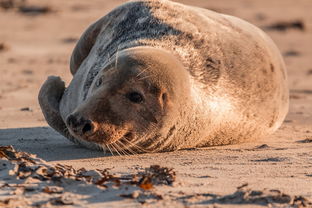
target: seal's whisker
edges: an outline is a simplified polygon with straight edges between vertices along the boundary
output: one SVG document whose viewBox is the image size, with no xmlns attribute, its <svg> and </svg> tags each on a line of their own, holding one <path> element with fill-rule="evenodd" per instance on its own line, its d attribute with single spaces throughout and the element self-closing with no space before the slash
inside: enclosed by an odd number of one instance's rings
<svg viewBox="0 0 312 208">
<path fill-rule="evenodd" d="M 153 143 L 149 146 L 151 149 L 155 149 L 157 151 L 156 149 L 165 149 L 166 147 L 170 147 L 171 142 L 172 144 L 173 137 L 171 136 L 166 135 L 168 136 L 165 137 L 161 136 L 157 138 L 157 141 L 161 140 L 161 142 L 157 142 Z"/>
<path fill-rule="evenodd" d="M 113 143 L 111 144 L 116 148 L 116 152 L 117 150 L 120 154 L 121 155 L 125 155 L 126 156 L 125 152 L 123 151 L 121 147 L 117 144 L 118 140 Z"/>
<path fill-rule="evenodd" d="M 136 77 L 138 77 L 146 71 L 152 67 L 150 66 L 147 67 L 139 73 L 138 73 Z"/>
<path fill-rule="evenodd" d="M 124 154 L 124 156 L 128 157 L 130 155 L 125 149 L 121 148 L 120 147 L 120 151 Z"/>
<path fill-rule="evenodd" d="M 117 149 L 115 145 L 115 143 L 111 143 L 111 146 L 119 156 L 122 156 Z"/>
<path fill-rule="evenodd" d="M 137 80 L 141 81 L 154 76 L 155 75 L 149 75 L 144 77 L 143 77 Z"/>
<path fill-rule="evenodd" d="M 136 155 L 138 153 L 136 151 L 132 149 L 132 146 L 128 147 L 128 146 L 124 144 L 125 148 L 133 155 Z"/>
<path fill-rule="evenodd" d="M 107 147 L 112 155 L 113 157 L 114 155 L 110 147 L 109 148 L 109 144 L 104 145 Z"/>
<path fill-rule="evenodd" d="M 123 152 L 125 156 L 129 156 L 130 155 L 127 151 L 126 152 L 127 148 L 120 140 L 117 140 L 117 143 L 121 146 L 123 147 L 120 147 L 120 151 L 122 151 Z"/>
<path fill-rule="evenodd" d="M 127 152 L 126 154 L 124 150 L 120 145 L 120 144 L 119 140 L 118 140 L 114 142 L 114 145 L 123 155 L 127 156 Z"/>
<path fill-rule="evenodd" d="M 138 140 L 135 142 L 138 143 L 147 138 L 147 139 L 151 139 L 151 138 L 151 136 L 156 135 L 157 131 L 157 130 L 155 127 L 154 129 L 150 129 L 150 132 L 147 134 L 143 136 Z M 164 140 L 163 141 L 161 146 L 163 146 L 168 145 L 171 141 L 172 143 L 172 139 L 168 139 L 168 138 Z M 159 146 L 159 143 L 156 142 L 156 143 L 153 142 L 149 144 L 149 149 L 153 149 L 155 148 L 153 147 Z M 155 149 L 155 150 L 149 150 L 145 149 L 145 151 L 149 153 L 152 153 L 158 150 Z M 162 136 L 161 138 L 157 138 L 157 140 L 163 138 Z M 152 137 L 152 138 L 156 138 L 154 137 Z"/>
<path fill-rule="evenodd" d="M 116 143 L 114 143 L 115 148 L 116 146 L 117 151 L 119 151 L 121 156 L 124 155 L 126 156 L 127 155 L 123 152 L 121 147 Z"/>
<path fill-rule="evenodd" d="M 128 142 L 128 143 L 137 149 L 145 153 L 149 153 L 152 152 L 148 150 L 142 147 L 141 147 L 138 145 L 132 142 L 125 138 L 124 142 L 125 141 Z"/>
<path fill-rule="evenodd" d="M 157 125 L 153 123 L 150 123 L 151 127 L 155 129 L 157 128 Z"/>
<path fill-rule="evenodd" d="M 149 133 L 143 136 L 139 139 L 134 142 L 137 144 L 146 138 L 149 138 L 150 136 L 156 134 L 154 133 L 158 133 L 155 131 L 157 127 L 155 125 L 154 129 L 152 128 L 153 129 L 148 129 L 148 128 L 144 126 L 140 127 L 146 132 L 150 132 Z M 155 124 L 150 124 L 153 125 Z"/>
<path fill-rule="evenodd" d="M 120 141 L 117 142 L 122 146 L 123 146 L 123 147 L 125 150 L 126 152 L 126 150 L 130 152 L 130 153 L 134 155 L 137 153 L 134 151 L 130 149 L 132 148 L 128 147 Z M 129 155 L 130 155 L 130 154 L 129 153 Z"/>
</svg>

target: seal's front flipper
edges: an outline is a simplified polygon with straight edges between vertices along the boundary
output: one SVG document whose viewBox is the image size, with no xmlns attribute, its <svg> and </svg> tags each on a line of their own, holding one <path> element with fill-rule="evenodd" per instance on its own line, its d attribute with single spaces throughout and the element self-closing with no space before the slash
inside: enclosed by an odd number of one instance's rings
<svg viewBox="0 0 312 208">
<path fill-rule="evenodd" d="M 38 98 L 41 109 L 46 120 L 49 125 L 64 136 L 67 136 L 67 128 L 60 114 L 59 109 L 59 104 L 65 90 L 65 84 L 61 79 L 60 77 L 53 76 L 49 76 L 42 86 L 39 93 Z"/>
</svg>

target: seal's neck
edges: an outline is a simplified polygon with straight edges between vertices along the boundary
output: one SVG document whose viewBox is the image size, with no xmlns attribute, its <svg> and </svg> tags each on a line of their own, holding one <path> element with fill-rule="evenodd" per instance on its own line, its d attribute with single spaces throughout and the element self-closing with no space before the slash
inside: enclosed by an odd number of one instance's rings
<svg viewBox="0 0 312 208">
<path fill-rule="evenodd" d="M 196 146 L 196 144 L 200 142 L 202 136 L 209 132 L 207 128 L 211 122 L 210 117 L 211 119 L 210 113 L 211 114 L 209 107 L 204 97 L 204 93 L 201 89 L 197 88 L 193 82 L 190 88 L 190 92 L 187 99 L 183 103 L 183 108 L 182 106 L 183 111 L 181 111 L 180 117 L 177 121 L 177 130 L 171 142 L 174 149 L 180 149 L 192 147 Z"/>
<path fill-rule="evenodd" d="M 184 91 L 184 93 L 179 95 L 173 106 L 175 108 L 171 110 L 171 115 L 166 121 L 164 127 L 160 130 L 158 135 L 155 135 L 149 138 L 151 146 L 147 145 L 148 149 L 156 152 L 165 151 L 171 151 L 184 148 L 193 147 L 200 143 L 201 135 L 204 135 L 203 131 L 207 130 L 207 124 L 209 127 L 209 122 L 211 122 L 209 119 L 209 112 L 205 108 L 204 101 L 199 98 L 203 96 L 202 92 L 195 90 L 197 89 L 189 88 L 189 91 Z"/>
</svg>

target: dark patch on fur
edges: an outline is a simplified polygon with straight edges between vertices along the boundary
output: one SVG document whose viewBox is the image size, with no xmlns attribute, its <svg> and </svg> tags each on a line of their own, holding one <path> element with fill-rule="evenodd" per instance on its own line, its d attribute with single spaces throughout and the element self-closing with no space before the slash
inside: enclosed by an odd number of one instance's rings
<svg viewBox="0 0 312 208">
<path fill-rule="evenodd" d="M 151 8 L 144 3 L 140 2 L 135 4 L 129 5 L 126 18 L 122 21 L 118 23 L 114 29 L 114 34 L 111 36 L 114 38 L 103 50 L 104 52 L 109 51 L 116 49 L 116 43 L 130 42 L 135 40 L 139 40 L 140 38 L 149 39 L 161 39 L 162 36 L 169 35 L 177 35 L 182 32 L 176 30 L 153 16 L 150 10 Z M 145 18 L 144 22 L 139 22 L 137 21 L 143 17 Z"/>
<path fill-rule="evenodd" d="M 137 42 L 134 44 L 138 46 L 143 44 L 138 42 L 142 39 L 160 39 L 164 36 L 173 35 L 177 35 L 181 33 L 181 32 L 166 24 L 152 15 L 151 9 L 146 2 L 133 2 L 135 3 L 128 4 L 126 8 L 122 8 L 116 9 L 128 13 L 123 20 L 119 22 L 112 21 L 109 26 L 114 28 L 111 41 L 101 48 L 99 52 L 100 57 L 105 57 L 108 51 L 112 54 L 116 53 L 117 49 L 122 50 L 130 47 L 128 44 L 129 43 Z M 121 43 L 128 43 L 125 47 L 121 48 L 117 48 L 123 44 Z M 113 11 L 108 15 L 113 16 L 113 13 L 116 13 L 118 11 Z M 144 22 L 139 22 L 138 20 L 144 18 Z"/>
<path fill-rule="evenodd" d="M 88 74 L 87 77 L 86 81 L 83 87 L 84 92 L 83 99 L 84 100 L 86 100 L 88 93 L 88 91 L 93 82 L 94 78 L 96 77 L 100 70 L 99 69 L 99 63 L 95 63 L 92 67 L 92 68 Z"/>
<path fill-rule="evenodd" d="M 191 76 L 197 77 L 200 82 L 211 85 L 212 83 L 216 83 L 217 82 L 221 75 L 220 69 L 221 67 L 221 61 L 211 58 L 213 57 L 208 57 L 203 64 L 204 69 L 198 70 L 196 75 L 195 71 L 191 71 L 189 72 L 193 75 Z M 198 73 L 199 72 L 201 73 Z"/>
<path fill-rule="evenodd" d="M 275 71 L 274 66 L 271 62 L 270 67 L 271 72 L 274 72 Z"/>
</svg>

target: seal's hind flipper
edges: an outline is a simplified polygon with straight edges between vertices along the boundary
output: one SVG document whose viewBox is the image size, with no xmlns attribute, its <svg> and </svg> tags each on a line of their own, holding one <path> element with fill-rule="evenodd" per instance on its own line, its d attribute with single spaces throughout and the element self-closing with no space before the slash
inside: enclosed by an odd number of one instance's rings
<svg viewBox="0 0 312 208">
<path fill-rule="evenodd" d="M 46 120 L 49 125 L 64 136 L 67 136 L 68 133 L 67 128 L 60 114 L 59 109 L 59 104 L 63 94 L 65 90 L 65 84 L 61 79 L 60 77 L 53 76 L 49 76 L 42 86 L 39 93 L 38 98 L 41 109 Z"/>
</svg>

